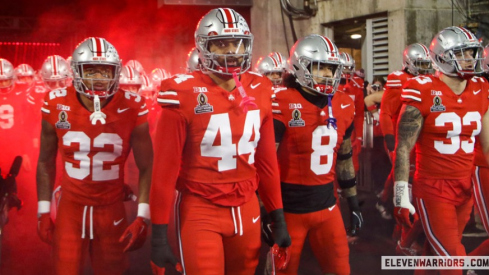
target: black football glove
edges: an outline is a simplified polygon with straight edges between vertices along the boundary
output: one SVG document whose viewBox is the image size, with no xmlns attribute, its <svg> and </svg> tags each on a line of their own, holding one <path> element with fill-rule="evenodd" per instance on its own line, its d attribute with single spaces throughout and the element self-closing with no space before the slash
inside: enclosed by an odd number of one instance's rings
<svg viewBox="0 0 489 275">
<path fill-rule="evenodd" d="M 182 273 L 183 270 L 181 264 L 177 262 L 175 257 L 167 240 L 167 232 L 168 224 L 152 224 L 151 252 L 151 264 L 154 274 L 164 274 L 165 270 L 165 265 L 168 263 L 172 265 L 178 272 Z"/>
<path fill-rule="evenodd" d="M 289 247 L 291 244 L 291 239 L 287 229 L 287 226 L 285 220 L 283 209 L 277 209 L 275 210 L 270 212 L 269 214 L 271 222 L 270 226 L 269 227 L 271 231 L 274 243 L 278 245 L 280 247 Z"/>
<path fill-rule="evenodd" d="M 363 218 L 361 213 L 357 195 L 347 197 L 347 200 L 350 211 L 350 230 L 349 230 L 352 236 L 356 236 L 363 225 Z"/>
</svg>

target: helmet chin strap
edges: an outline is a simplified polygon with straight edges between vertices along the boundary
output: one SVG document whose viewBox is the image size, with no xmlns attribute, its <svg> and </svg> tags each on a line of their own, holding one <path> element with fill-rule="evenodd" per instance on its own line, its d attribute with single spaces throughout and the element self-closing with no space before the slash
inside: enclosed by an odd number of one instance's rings
<svg viewBox="0 0 489 275">
<path fill-rule="evenodd" d="M 93 99 L 94 107 L 94 112 L 90 115 L 90 119 L 92 123 L 92 125 L 96 125 L 97 121 L 100 121 L 103 126 L 106 122 L 105 117 L 106 119 L 106 115 L 101 111 L 101 107 L 100 100 L 98 95 L 94 95 L 94 101 Z"/>
</svg>

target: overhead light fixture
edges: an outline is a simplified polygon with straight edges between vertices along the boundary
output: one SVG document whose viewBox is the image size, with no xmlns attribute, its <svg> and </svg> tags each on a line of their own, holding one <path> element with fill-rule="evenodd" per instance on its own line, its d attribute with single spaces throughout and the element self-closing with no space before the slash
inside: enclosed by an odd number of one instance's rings
<svg viewBox="0 0 489 275">
<path fill-rule="evenodd" d="M 351 37 L 351 39 L 359 39 L 363 36 L 360 34 L 353 34 L 349 37 Z"/>
</svg>

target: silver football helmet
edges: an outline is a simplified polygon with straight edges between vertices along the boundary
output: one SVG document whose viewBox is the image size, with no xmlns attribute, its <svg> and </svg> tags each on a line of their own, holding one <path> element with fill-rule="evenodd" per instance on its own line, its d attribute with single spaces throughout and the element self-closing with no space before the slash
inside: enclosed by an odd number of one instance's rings
<svg viewBox="0 0 489 275">
<path fill-rule="evenodd" d="M 126 62 L 125 66 L 129 66 L 136 70 L 137 71 L 141 74 L 145 74 L 145 71 L 142 65 L 139 61 L 135 60 L 128 60 L 130 61 Z"/>
<path fill-rule="evenodd" d="M 461 27 L 448 27 L 436 34 L 430 45 L 430 55 L 435 69 L 448 76 L 457 77 L 464 79 L 469 79 L 476 75 L 480 75 L 483 71 L 482 65 L 483 57 L 482 58 L 483 48 L 476 36 L 466 29 Z M 466 55 L 470 52 L 470 56 Z"/>
<path fill-rule="evenodd" d="M 483 64 L 483 69 L 486 74 L 488 74 L 489 72 L 489 44 L 485 46 L 483 55 L 484 57 L 482 64 Z"/>
<path fill-rule="evenodd" d="M 195 71 L 200 71 L 199 57 L 199 53 L 197 49 L 194 47 L 189 53 L 186 62 L 186 73 L 190 74 L 191 73 Z"/>
<path fill-rule="evenodd" d="M 256 64 L 255 69 L 257 72 L 268 77 L 275 87 L 283 85 L 283 77 L 286 72 L 288 67 L 287 62 L 283 55 L 278 52 L 271 52 L 268 56 L 260 58 Z"/>
<path fill-rule="evenodd" d="M 355 70 L 355 60 L 349 53 L 343 52 L 340 53 L 340 58 L 343 64 L 343 78 L 349 79 L 353 77 Z"/>
<path fill-rule="evenodd" d="M 155 91 L 156 90 L 154 85 L 150 78 L 149 77 L 145 75 L 141 75 L 142 85 L 139 91 L 139 94 L 144 97 L 148 99 L 154 99 Z"/>
<path fill-rule="evenodd" d="M 155 68 L 151 73 L 151 79 L 155 87 L 159 87 L 161 83 L 162 80 L 166 79 L 171 77 L 171 74 L 164 69 L 160 68 Z"/>
<path fill-rule="evenodd" d="M 16 83 L 21 84 L 26 84 L 30 85 L 33 84 L 35 73 L 34 69 L 29 65 L 27 64 L 19 64 L 15 69 L 15 73 Z"/>
<path fill-rule="evenodd" d="M 132 67 L 127 65 L 123 67 L 120 77 L 119 81 L 119 85 L 122 90 L 138 93 L 141 88 L 142 84 L 143 86 L 143 81 L 140 73 Z"/>
<path fill-rule="evenodd" d="M 201 69 L 205 74 L 209 72 L 226 75 L 232 75 L 235 71 L 238 75 L 245 72 L 251 67 L 251 61 L 253 37 L 246 21 L 242 16 L 232 9 L 228 8 L 218 8 L 210 11 L 199 21 L 195 33 L 195 37 L 196 47 L 199 52 L 199 57 L 201 64 Z M 216 53 L 215 50 L 211 53 L 211 47 L 223 50 Z M 228 46 L 227 43 L 232 43 L 232 46 Z M 239 51 L 243 48 L 243 52 Z"/>
<path fill-rule="evenodd" d="M 45 86 L 49 89 L 54 89 L 67 87 L 69 85 L 70 77 L 70 67 L 68 63 L 65 59 L 58 55 L 51 55 L 46 58 L 41 67 L 39 73 Z"/>
<path fill-rule="evenodd" d="M 73 83 L 76 91 L 89 97 L 96 95 L 103 99 L 111 96 L 116 93 L 119 87 L 119 78 L 121 71 L 121 61 L 117 51 L 112 44 L 103 38 L 90 37 L 81 42 L 76 48 L 72 56 L 71 66 L 73 71 Z M 100 65 L 105 66 L 111 70 L 112 74 L 110 78 L 101 78 L 97 79 L 93 78 L 84 78 L 83 70 L 95 65 Z M 108 83 L 107 88 L 104 90 L 97 89 L 94 85 L 98 81 Z"/>
<path fill-rule="evenodd" d="M 14 84 L 14 77 L 15 77 L 13 65 L 7 60 L 2 58 L 0 58 L 0 94 L 4 94 L 8 93 L 13 90 Z"/>
<path fill-rule="evenodd" d="M 406 47 L 403 53 L 403 70 L 407 70 L 407 72 L 415 76 L 422 74 L 424 75 L 433 73 L 432 61 L 431 61 L 428 48 L 424 45 L 420 43 L 415 43 Z"/>
<path fill-rule="evenodd" d="M 340 82 L 343 69 L 343 64 L 340 59 L 340 54 L 335 44 L 328 38 L 324 36 L 313 34 L 300 39 L 295 43 L 290 52 L 289 64 L 290 64 L 299 84 L 324 95 L 333 95 L 336 91 Z M 317 73 L 323 66 L 329 66 L 332 70 L 332 77 L 326 77 Z"/>
</svg>

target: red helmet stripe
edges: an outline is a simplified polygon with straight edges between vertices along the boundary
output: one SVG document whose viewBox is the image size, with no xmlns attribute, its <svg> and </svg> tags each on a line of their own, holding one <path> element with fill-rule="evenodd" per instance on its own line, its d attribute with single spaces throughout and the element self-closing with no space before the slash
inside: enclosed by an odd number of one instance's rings
<svg viewBox="0 0 489 275">
<path fill-rule="evenodd" d="M 220 8 L 221 13 L 223 16 L 225 26 L 226 28 L 226 23 L 228 28 L 235 28 L 234 19 L 234 15 L 232 11 L 228 8 Z"/>
<path fill-rule="evenodd" d="M 424 51 L 426 56 L 429 56 L 429 52 L 427 47 L 425 45 L 418 43 L 418 44 Z"/>
<path fill-rule="evenodd" d="M 280 64 L 282 64 L 283 60 L 282 56 L 279 52 L 275 52 L 276 55 Z"/>
<path fill-rule="evenodd" d="M 131 67 L 127 67 L 128 72 L 129 76 L 129 79 L 132 80 L 133 80 L 134 76 L 133 68 Z"/>
<path fill-rule="evenodd" d="M 92 45 L 94 50 L 95 56 L 100 56 L 100 57 L 105 55 L 105 46 L 104 42 L 102 38 L 92 38 Z"/>
<path fill-rule="evenodd" d="M 459 29 L 464 33 L 469 40 L 473 40 L 476 39 L 472 34 L 471 32 L 466 29 L 462 27 L 456 27 Z"/>
<path fill-rule="evenodd" d="M 276 57 L 271 56 L 270 57 L 274 63 L 274 67 L 279 67 L 279 62 L 274 58 Z"/>
<path fill-rule="evenodd" d="M 4 60 L 2 59 L 0 59 L 0 75 L 4 75 Z"/>
<path fill-rule="evenodd" d="M 56 56 L 52 56 L 50 57 L 51 59 L 51 63 L 52 67 L 53 75 L 58 75 L 58 60 Z"/>
<path fill-rule="evenodd" d="M 145 86 L 147 86 L 148 88 L 149 84 L 149 78 L 147 76 L 143 75 L 143 80 L 145 84 Z"/>
<path fill-rule="evenodd" d="M 22 64 L 22 66 L 23 72 L 27 74 L 28 72 L 27 65 L 26 64 Z"/>
<path fill-rule="evenodd" d="M 333 44 L 327 37 L 321 36 L 325 42 L 325 43 L 327 46 L 332 56 L 335 57 L 336 52 L 334 51 L 334 47 L 335 48 Z"/>
</svg>

